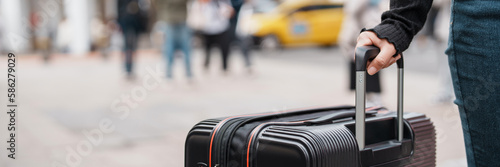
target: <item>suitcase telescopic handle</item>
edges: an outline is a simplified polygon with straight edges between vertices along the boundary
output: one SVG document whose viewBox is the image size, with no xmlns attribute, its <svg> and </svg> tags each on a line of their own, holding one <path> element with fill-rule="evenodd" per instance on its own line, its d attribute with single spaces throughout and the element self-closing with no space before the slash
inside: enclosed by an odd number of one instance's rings
<svg viewBox="0 0 500 167">
<path fill-rule="evenodd" d="M 367 62 L 373 60 L 377 56 L 380 51 L 380 49 L 374 46 L 361 46 L 356 48 L 355 54 L 356 72 L 355 109 L 356 113 L 355 120 L 355 133 L 359 148 L 362 151 L 365 147 L 365 110 L 366 106 L 365 102 L 366 88 L 366 74 Z M 404 76 L 403 57 L 397 61 L 398 73 L 398 84 L 397 111 L 397 140 L 401 142 L 403 138 L 403 82 Z"/>
</svg>

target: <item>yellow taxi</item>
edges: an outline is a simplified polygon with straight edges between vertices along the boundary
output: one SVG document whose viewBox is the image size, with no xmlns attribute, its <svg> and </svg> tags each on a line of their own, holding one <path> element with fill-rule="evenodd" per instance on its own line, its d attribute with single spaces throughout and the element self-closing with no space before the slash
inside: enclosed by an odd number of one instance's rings
<svg viewBox="0 0 500 167">
<path fill-rule="evenodd" d="M 288 46 L 309 44 L 326 45 L 331 45 L 336 44 L 343 18 L 342 3 L 323 0 L 286 0 L 276 8 L 270 12 L 253 14 L 251 18 L 254 26 L 253 34 L 255 41 L 265 48 L 276 48 L 282 46 Z"/>
</svg>

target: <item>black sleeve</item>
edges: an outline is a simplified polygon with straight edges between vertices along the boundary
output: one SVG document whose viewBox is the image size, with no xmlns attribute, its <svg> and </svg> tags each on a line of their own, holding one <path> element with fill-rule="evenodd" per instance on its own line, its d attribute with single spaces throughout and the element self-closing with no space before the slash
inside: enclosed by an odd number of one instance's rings
<svg viewBox="0 0 500 167">
<path fill-rule="evenodd" d="M 432 0 L 390 0 L 390 10 L 383 13 L 382 16 L 382 22 L 378 25 L 372 29 L 368 29 L 368 31 L 372 31 L 376 33 L 379 38 L 383 38 L 387 39 L 390 43 L 394 44 L 398 54 L 402 52 L 408 48 L 413 38 L 422 28 L 425 22 L 429 11 L 432 5 Z"/>
</svg>

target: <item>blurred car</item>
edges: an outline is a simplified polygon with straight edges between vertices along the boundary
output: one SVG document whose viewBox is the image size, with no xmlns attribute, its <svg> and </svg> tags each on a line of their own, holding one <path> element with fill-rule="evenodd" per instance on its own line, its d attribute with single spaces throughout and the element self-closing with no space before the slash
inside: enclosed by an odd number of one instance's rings
<svg viewBox="0 0 500 167">
<path fill-rule="evenodd" d="M 324 45 L 327 46 L 336 44 L 343 18 L 342 3 L 323 0 L 286 0 L 272 11 L 253 14 L 251 18 L 252 26 L 252 34 L 254 38 L 254 42 L 265 48 L 277 48 L 283 46 L 310 44 Z"/>
</svg>

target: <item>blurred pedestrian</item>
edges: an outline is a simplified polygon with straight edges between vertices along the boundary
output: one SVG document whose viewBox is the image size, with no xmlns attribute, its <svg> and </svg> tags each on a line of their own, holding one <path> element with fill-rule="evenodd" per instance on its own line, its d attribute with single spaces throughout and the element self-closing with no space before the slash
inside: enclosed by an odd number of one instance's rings
<svg viewBox="0 0 500 167">
<path fill-rule="evenodd" d="M 498 47 L 498 40 L 500 36 L 498 29 L 500 25 L 500 11 L 500 3 L 496 1 L 472 1 L 454 0 L 451 4 L 451 18 L 449 23 L 450 29 L 447 53 L 456 101 L 461 119 L 468 167 L 495 167 L 500 166 L 500 155 L 498 151 L 500 147 L 498 140 L 500 136 L 500 88 L 500 55 L 500 47 Z M 401 57 L 401 53 L 407 49 L 416 33 L 422 28 L 432 4 L 432 0 L 400 0 L 391 2 L 391 9 L 383 14 L 381 24 L 363 31 L 359 36 L 357 46 L 366 46 L 375 45 L 381 49 L 379 55 L 367 66 L 368 74 L 372 75 L 393 64 Z"/>
<path fill-rule="evenodd" d="M 2 14 L 0 11 L 0 54 L 3 53 L 3 46 L 4 42 L 3 40 L 4 38 L 3 39 L 4 27 L 4 23 L 2 19 L 3 17 L 2 18 Z"/>
<path fill-rule="evenodd" d="M 417 40 L 418 47 L 419 45 L 422 49 L 428 45 L 428 42 L 441 42 L 437 35 L 438 35 L 436 31 L 438 27 L 441 22 L 439 22 L 438 17 L 443 11 L 450 8 L 445 6 L 450 4 L 446 2 L 448 0 L 433 0 L 432 6 L 427 16 L 427 18 L 423 28 L 422 29 L 416 36 Z M 430 43 L 431 46 L 435 43 Z"/>
<path fill-rule="evenodd" d="M 438 69 L 439 81 L 439 86 L 437 94 L 432 99 L 434 103 L 452 103 L 454 95 L 453 90 L 452 79 L 450 75 L 450 71 L 446 55 L 442 53 L 444 53 L 446 49 L 447 45 L 447 41 L 449 37 L 449 26 L 451 11 L 450 7 L 451 3 L 451 0 L 434 0 L 433 7 L 439 4 L 439 11 L 436 17 L 435 22 L 433 33 L 436 44 L 438 55 L 437 61 L 439 65 Z"/>
<path fill-rule="evenodd" d="M 344 16 L 342 28 L 340 35 L 339 45 L 344 55 L 348 58 L 349 62 L 350 71 L 350 90 L 355 90 L 355 63 L 353 58 L 354 53 L 354 49 L 356 45 L 356 38 L 359 34 L 359 30 L 365 27 L 375 26 L 376 24 L 380 23 L 380 16 L 384 10 L 388 9 L 389 2 L 386 0 L 350 0 L 344 2 Z M 374 75 L 370 75 L 366 77 L 367 86 L 366 90 L 367 94 L 367 106 L 372 106 L 381 105 L 381 96 L 380 98 L 381 88 L 380 76 L 378 73 Z"/>
<path fill-rule="evenodd" d="M 251 73 L 252 71 L 251 67 L 252 63 L 251 62 L 250 53 L 251 47 L 253 43 L 252 38 L 252 34 L 250 28 L 254 27 L 253 22 L 251 22 L 251 18 L 254 12 L 254 5 L 252 1 L 250 0 L 246 0 L 242 6 L 240 7 L 239 12 L 236 12 L 237 17 L 235 28 L 234 36 L 235 36 L 234 40 L 238 43 L 243 55 L 244 59 L 245 66 L 248 72 Z"/>
<path fill-rule="evenodd" d="M 106 59 L 108 58 L 108 54 L 110 45 L 110 39 L 112 34 L 112 30 L 111 28 L 103 18 L 102 18 L 95 17 L 91 19 L 90 24 L 90 34 L 91 38 L 92 48 L 100 52 L 103 58 Z"/>
<path fill-rule="evenodd" d="M 55 25 L 57 25 L 57 21 L 56 19 L 46 20 L 40 20 L 41 16 L 38 12 L 32 11 L 30 15 L 31 28 L 33 32 L 34 42 L 34 48 L 42 54 L 42 58 L 46 64 L 47 62 L 48 64 L 52 49 L 53 42 L 52 40 L 55 34 L 55 29 L 56 29 Z"/>
<path fill-rule="evenodd" d="M 428 14 L 426 22 L 420 33 L 421 34 L 426 37 L 432 39 L 436 39 L 435 28 L 436 30 L 436 20 L 438 15 L 443 7 L 443 0 L 433 0 L 432 6 Z"/>
<path fill-rule="evenodd" d="M 228 63 L 230 48 L 231 36 L 229 19 L 233 14 L 233 9 L 229 0 L 197 0 L 193 2 L 190 14 L 190 25 L 195 29 L 199 30 L 203 34 L 204 38 L 205 56 L 205 60 L 204 64 L 205 70 L 208 70 L 210 62 L 211 50 L 212 46 L 217 44 L 219 46 L 222 56 L 222 68 L 225 74 L 228 70 Z"/>
<path fill-rule="evenodd" d="M 128 78 L 131 79 L 133 78 L 133 65 L 135 53 L 136 53 L 138 37 L 140 32 L 145 30 L 146 24 L 144 12 L 142 10 L 139 5 L 139 0 L 118 0 L 118 18 L 117 20 L 121 28 L 124 39 L 125 68 Z"/>
<path fill-rule="evenodd" d="M 69 44 L 72 42 L 73 38 L 72 39 L 73 32 L 72 28 L 69 23 L 66 17 L 63 14 L 63 16 L 59 23 L 57 27 L 56 38 L 56 48 L 60 51 L 58 52 L 67 53 L 69 52 Z"/>
<path fill-rule="evenodd" d="M 188 78 L 192 78 L 191 65 L 191 32 L 186 22 L 187 18 L 187 4 L 188 0 L 156 0 L 155 5 L 157 9 L 158 15 L 158 19 L 166 23 L 166 27 L 164 27 L 165 39 L 163 51 L 165 56 L 167 60 L 167 78 L 172 78 L 172 71 L 174 59 L 174 54 L 177 49 L 182 50 L 184 54 L 184 58 L 186 74 Z"/>
</svg>

